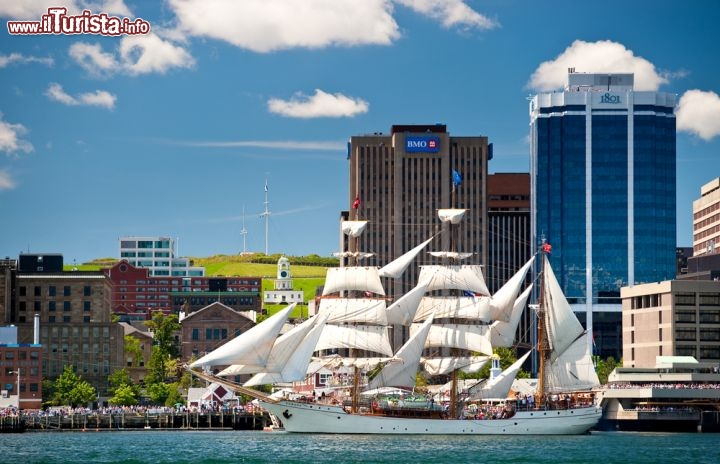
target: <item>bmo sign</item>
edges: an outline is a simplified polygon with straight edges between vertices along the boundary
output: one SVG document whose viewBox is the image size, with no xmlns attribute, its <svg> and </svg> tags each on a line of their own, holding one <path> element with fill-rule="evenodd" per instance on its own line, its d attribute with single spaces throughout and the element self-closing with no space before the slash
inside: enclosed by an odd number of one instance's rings
<svg viewBox="0 0 720 464">
<path fill-rule="evenodd" d="M 434 153 L 439 152 L 440 142 L 440 138 L 437 136 L 407 136 L 405 140 L 405 151 L 409 153 L 417 152 Z"/>
</svg>

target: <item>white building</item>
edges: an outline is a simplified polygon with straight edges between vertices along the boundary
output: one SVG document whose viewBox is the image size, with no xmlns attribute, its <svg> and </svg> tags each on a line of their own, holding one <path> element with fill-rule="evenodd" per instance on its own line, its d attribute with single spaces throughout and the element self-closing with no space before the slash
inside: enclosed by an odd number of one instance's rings
<svg viewBox="0 0 720 464">
<path fill-rule="evenodd" d="M 151 276 L 199 277 L 205 276 L 205 269 L 201 267 L 195 267 L 191 265 L 189 258 L 183 258 L 175 257 L 174 247 L 175 243 L 172 237 L 150 237 L 130 236 L 119 238 L 120 258 L 127 260 L 132 266 L 148 268 Z"/>
<path fill-rule="evenodd" d="M 277 277 L 274 281 L 274 290 L 264 292 L 264 303 L 279 304 L 288 303 L 286 304 L 297 303 L 302 304 L 304 298 L 303 291 L 293 291 L 293 281 L 291 277 L 290 262 L 286 257 L 282 256 L 278 261 L 277 268 Z"/>
</svg>

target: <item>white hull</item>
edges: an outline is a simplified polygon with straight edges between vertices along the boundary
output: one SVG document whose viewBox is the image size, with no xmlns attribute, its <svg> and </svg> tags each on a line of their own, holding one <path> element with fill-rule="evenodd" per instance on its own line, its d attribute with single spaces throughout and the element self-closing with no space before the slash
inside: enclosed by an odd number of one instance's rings
<svg viewBox="0 0 720 464">
<path fill-rule="evenodd" d="M 358 434 L 413 434 L 436 435 L 575 435 L 585 433 L 597 424 L 601 416 L 601 408 L 594 406 L 561 410 L 547 410 L 519 411 L 509 419 L 462 420 L 415 418 L 402 418 L 349 413 L 339 406 L 325 405 L 314 403 L 301 403 L 284 400 L 277 403 L 273 403 L 261 401 L 261 405 L 283 423 L 285 431 L 299 433 Z"/>
</svg>

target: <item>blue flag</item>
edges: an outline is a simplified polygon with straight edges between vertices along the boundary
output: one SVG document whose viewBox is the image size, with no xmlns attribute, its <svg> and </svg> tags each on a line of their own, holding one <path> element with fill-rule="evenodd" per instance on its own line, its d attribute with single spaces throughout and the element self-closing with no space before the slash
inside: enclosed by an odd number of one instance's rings
<svg viewBox="0 0 720 464">
<path fill-rule="evenodd" d="M 460 173 L 455 170 L 452 170 L 452 175 L 453 185 L 455 186 L 459 186 L 462 182 L 462 177 Z"/>
</svg>

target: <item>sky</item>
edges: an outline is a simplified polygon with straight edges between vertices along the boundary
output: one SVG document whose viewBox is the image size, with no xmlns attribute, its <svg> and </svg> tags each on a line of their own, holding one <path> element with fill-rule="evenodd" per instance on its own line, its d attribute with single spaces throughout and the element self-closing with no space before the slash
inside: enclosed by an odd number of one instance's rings
<svg viewBox="0 0 720 464">
<path fill-rule="evenodd" d="M 635 73 L 636 89 L 677 94 L 677 246 L 692 246 L 692 205 L 702 185 L 720 176 L 720 2 L 651 0 L 593 2 L 517 0 L 22 0 L 0 0 L 1 22 L 59 20 L 63 6 L 67 16 L 80 16 L 74 33 L 18 34 L 0 30 L 0 256 L 15 258 L 21 253 L 62 253 L 66 264 L 119 255 L 119 236 L 175 236 L 178 255 L 200 257 L 246 251 L 328 256 L 339 248 L 338 216 L 350 207 L 346 142 L 351 136 L 388 131 L 393 124 L 445 124 L 452 136 L 486 136 L 495 148 L 488 172 L 529 172 L 529 95 L 564 88 L 568 71 Z M 136 34 L 116 34 L 119 25 L 133 24 Z M 260 216 L 267 205 L 268 223 Z"/>
</svg>

